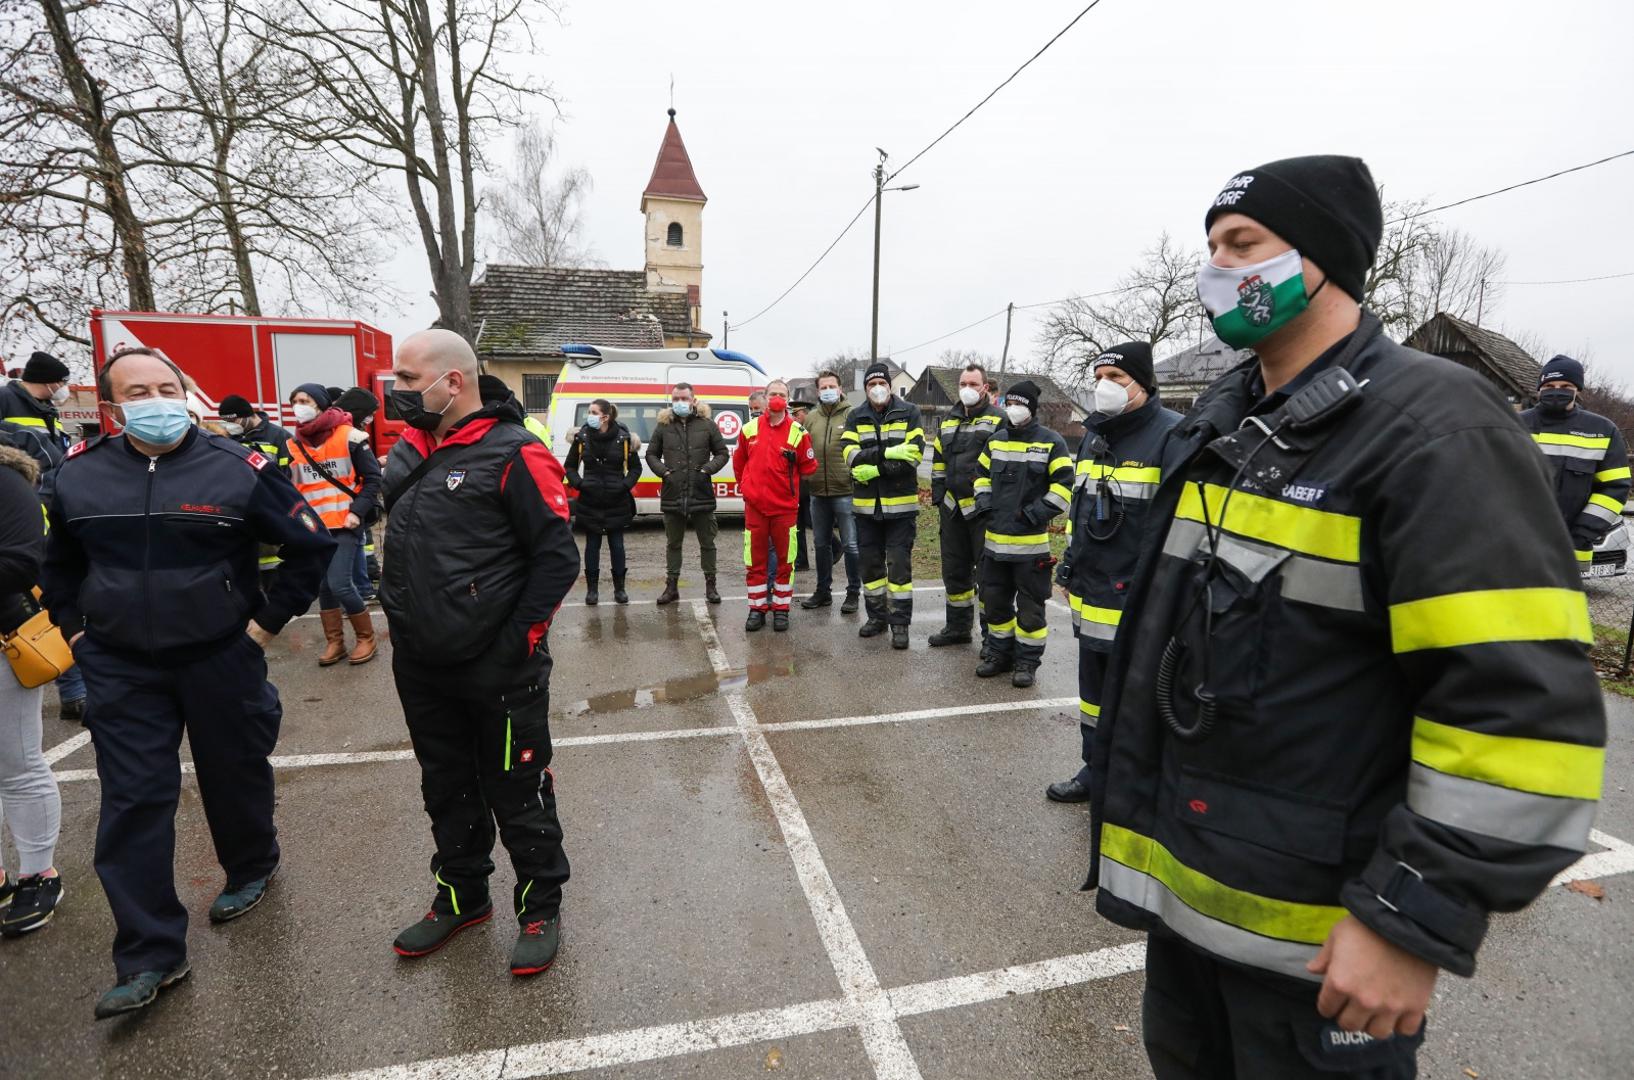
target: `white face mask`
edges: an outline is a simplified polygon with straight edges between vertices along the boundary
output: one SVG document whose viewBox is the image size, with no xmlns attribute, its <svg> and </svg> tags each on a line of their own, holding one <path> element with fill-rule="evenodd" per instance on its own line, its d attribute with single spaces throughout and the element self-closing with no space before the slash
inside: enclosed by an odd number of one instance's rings
<svg viewBox="0 0 1634 1080">
<path fill-rule="evenodd" d="M 309 423 L 317 417 L 319 411 L 315 406 L 307 404 L 295 404 L 292 410 L 296 421 L 301 424 Z"/>
<path fill-rule="evenodd" d="M 54 404 L 60 405 L 65 403 L 69 400 L 71 393 L 69 386 L 65 384 L 56 389 L 51 395 L 51 399 Z"/>
<path fill-rule="evenodd" d="M 1120 415 L 1126 410 L 1130 402 L 1129 389 L 1105 377 L 1097 380 L 1094 392 L 1094 404 L 1096 412 L 1108 417 Z"/>
<path fill-rule="evenodd" d="M 241 423 L 229 421 L 223 421 L 223 429 L 230 435 L 236 436 L 244 434 L 244 427 Z"/>
<path fill-rule="evenodd" d="M 959 396 L 961 403 L 967 407 L 973 407 L 981 400 L 982 392 L 980 388 L 965 386 L 959 388 Z"/>
<path fill-rule="evenodd" d="M 840 393 L 837 388 L 824 388 L 819 391 L 819 400 L 821 404 L 828 405 L 835 404 L 839 401 Z"/>
<path fill-rule="evenodd" d="M 882 405 L 889 401 L 892 396 L 892 392 L 888 385 L 879 385 L 877 386 L 870 386 L 867 391 L 867 395 L 870 401 L 876 405 Z"/>
<path fill-rule="evenodd" d="M 1004 411 L 1009 422 L 1012 427 L 1024 427 L 1032 417 L 1031 410 L 1024 406 L 1011 404 L 1006 406 Z"/>
</svg>

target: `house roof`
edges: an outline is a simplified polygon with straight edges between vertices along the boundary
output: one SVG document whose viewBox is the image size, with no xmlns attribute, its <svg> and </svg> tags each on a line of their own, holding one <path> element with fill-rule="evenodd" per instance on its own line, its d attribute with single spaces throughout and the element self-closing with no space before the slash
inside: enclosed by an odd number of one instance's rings
<svg viewBox="0 0 1634 1080">
<path fill-rule="evenodd" d="M 664 337 L 684 337 L 690 332 L 699 345 L 709 342 L 709 332 L 692 327 L 686 293 L 648 289 L 645 272 L 501 265 L 488 265 L 481 279 L 472 285 L 472 312 L 479 325 L 477 353 L 498 356 L 558 355 L 560 345 L 570 342 L 644 348 L 662 347 Z"/>
<path fill-rule="evenodd" d="M 1155 372 L 1159 385 L 1210 383 L 1245 361 L 1251 355 L 1251 351 L 1233 349 L 1218 338 L 1212 336 L 1200 344 L 1155 361 Z"/>
<path fill-rule="evenodd" d="M 1500 333 L 1477 326 L 1441 311 L 1407 337 L 1404 343 L 1408 347 L 1444 357 L 1460 352 L 1472 352 L 1490 369 L 1522 397 L 1536 392 L 1541 373 L 1541 364 L 1519 345 Z"/>
<path fill-rule="evenodd" d="M 675 121 L 676 111 L 672 108 L 667 111 L 670 118 L 655 164 L 653 172 L 642 198 L 642 211 L 646 211 L 646 200 L 650 197 L 681 199 L 703 203 L 707 199 L 697 179 L 689 156 Z"/>
</svg>

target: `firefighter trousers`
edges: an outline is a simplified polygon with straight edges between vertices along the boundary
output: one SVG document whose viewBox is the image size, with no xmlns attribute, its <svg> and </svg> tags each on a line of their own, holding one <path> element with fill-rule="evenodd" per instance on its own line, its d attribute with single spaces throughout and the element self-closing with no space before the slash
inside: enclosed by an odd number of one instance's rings
<svg viewBox="0 0 1634 1080">
<path fill-rule="evenodd" d="M 1019 561 L 1007 561 L 988 555 L 983 564 L 981 598 L 988 629 L 988 648 L 1001 657 L 1009 657 L 1020 663 L 1036 665 L 1041 661 L 1047 637 L 1046 606 L 1050 595 L 1051 577 L 1050 556 L 1043 555 Z"/>
<path fill-rule="evenodd" d="M 912 549 L 915 537 L 916 514 L 878 515 L 859 513 L 855 518 L 860 570 L 868 619 L 896 626 L 909 626 L 912 620 Z"/>
<path fill-rule="evenodd" d="M 744 554 L 749 610 L 757 611 L 770 611 L 789 612 L 793 592 L 792 579 L 797 511 L 793 510 L 767 515 L 746 503 L 744 513 Z M 768 555 L 770 551 L 775 581 L 769 585 Z"/>
<path fill-rule="evenodd" d="M 507 694 L 464 676 L 460 669 L 430 667 L 395 653 L 393 673 L 421 776 L 422 799 L 431 823 L 435 852 L 430 862 L 437 890 L 434 909 L 461 915 L 488 905 L 495 827 L 515 869 L 514 907 L 520 922 L 556 917 L 569 872 L 556 805 L 548 714 L 548 672 L 525 688 Z"/>
<path fill-rule="evenodd" d="M 1096 728 L 1099 720 L 1102 696 L 1110 659 L 1108 652 L 1093 648 L 1089 639 L 1080 638 L 1078 672 L 1079 698 L 1079 713 L 1082 765 L 1076 779 L 1086 787 L 1091 787 L 1091 767 Z"/>
<path fill-rule="evenodd" d="M 1424 1033 L 1381 1040 L 1342 1031 L 1315 1010 L 1320 984 L 1241 968 L 1214 959 L 1171 936 L 1153 932 L 1148 938 L 1142 1014 L 1143 1039 L 1156 1080 L 1335 1080 L 1412 1080 L 1417 1074 L 1415 1058 Z"/>
<path fill-rule="evenodd" d="M 984 553 L 985 529 L 985 515 L 965 517 L 960 511 L 939 506 L 940 523 L 939 534 L 942 579 L 945 590 L 946 620 L 949 631 L 969 634 L 978 613 L 977 577 Z M 983 638 L 986 639 L 986 621 L 983 617 Z"/>
</svg>

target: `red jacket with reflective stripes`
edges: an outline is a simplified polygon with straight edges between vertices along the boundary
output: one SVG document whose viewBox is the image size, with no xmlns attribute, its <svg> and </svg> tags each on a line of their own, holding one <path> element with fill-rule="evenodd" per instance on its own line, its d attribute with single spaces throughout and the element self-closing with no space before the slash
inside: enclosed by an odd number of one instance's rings
<svg viewBox="0 0 1634 1080">
<path fill-rule="evenodd" d="M 808 432 L 785 412 L 780 424 L 768 423 L 768 414 L 764 413 L 745 424 L 733 455 L 734 475 L 738 478 L 739 490 L 746 503 L 760 513 L 768 515 L 796 513 L 799 506 L 799 478 L 816 472 L 817 463 Z M 793 462 L 786 454 L 793 451 Z"/>
</svg>

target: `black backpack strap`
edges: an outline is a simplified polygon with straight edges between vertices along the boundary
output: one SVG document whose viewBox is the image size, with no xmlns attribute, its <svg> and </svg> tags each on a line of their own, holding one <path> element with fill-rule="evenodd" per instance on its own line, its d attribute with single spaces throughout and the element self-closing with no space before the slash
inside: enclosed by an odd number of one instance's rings
<svg viewBox="0 0 1634 1080">
<path fill-rule="evenodd" d="M 383 499 L 386 511 L 389 513 L 396 501 L 419 483 L 434 464 L 439 463 L 437 456 L 440 450 L 433 450 L 432 454 L 425 457 L 400 484 L 394 487 L 385 487 L 383 491 Z M 445 453 L 440 461 L 445 462 L 458 456 L 463 450 L 480 443 L 466 443 Z"/>
</svg>

